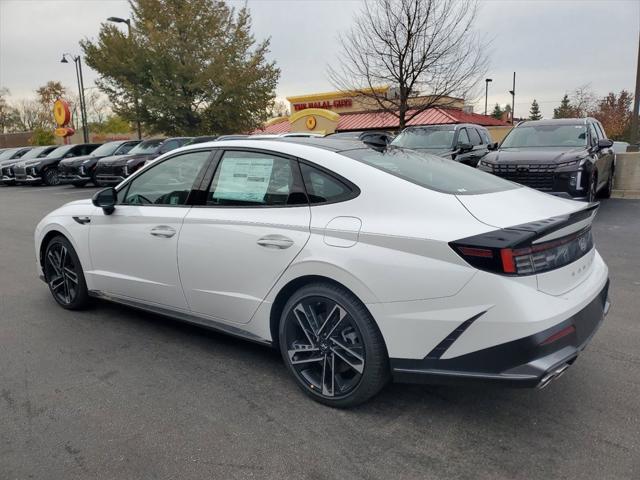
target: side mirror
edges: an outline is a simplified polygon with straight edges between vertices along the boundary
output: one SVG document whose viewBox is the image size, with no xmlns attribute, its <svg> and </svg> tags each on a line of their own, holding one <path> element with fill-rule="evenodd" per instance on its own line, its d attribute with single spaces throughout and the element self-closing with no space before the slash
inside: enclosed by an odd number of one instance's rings
<svg viewBox="0 0 640 480">
<path fill-rule="evenodd" d="M 495 142 L 487 145 L 487 149 L 490 151 L 496 151 L 498 148 L 498 144 L 499 143 Z"/>
<path fill-rule="evenodd" d="M 609 139 L 600 139 L 598 142 L 598 149 L 611 148 L 613 145 L 613 141 Z"/>
<path fill-rule="evenodd" d="M 92 198 L 92 203 L 96 206 L 102 208 L 106 215 L 110 215 L 115 210 L 115 206 L 117 202 L 117 194 L 116 190 L 112 186 L 96 192 Z"/>
<path fill-rule="evenodd" d="M 458 147 L 459 152 L 467 152 L 472 150 L 473 149 L 473 145 L 468 143 L 458 143 L 457 147 Z"/>
</svg>

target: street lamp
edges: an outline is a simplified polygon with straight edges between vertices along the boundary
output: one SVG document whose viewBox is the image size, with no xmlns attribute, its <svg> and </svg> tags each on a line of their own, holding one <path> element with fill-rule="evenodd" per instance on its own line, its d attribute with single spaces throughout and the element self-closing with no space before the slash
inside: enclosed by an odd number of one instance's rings
<svg viewBox="0 0 640 480">
<path fill-rule="evenodd" d="M 487 109 L 488 95 L 488 86 L 491 81 L 492 83 L 492 79 L 490 78 L 486 78 L 488 79 L 485 79 L 486 86 L 485 91 L 485 105 L 484 114 L 486 117 L 487 113 Z"/>
<path fill-rule="evenodd" d="M 141 127 L 139 111 L 139 101 L 137 92 L 137 88 L 134 82 L 134 97 L 136 116 L 136 122 L 138 139 L 142 139 L 141 131 Z M 112 17 L 114 16 L 106 18 L 108 19 L 106 20 L 114 23 L 126 23 L 128 30 L 128 37 L 131 41 L 131 19 L 125 19 L 118 17 Z"/>
<path fill-rule="evenodd" d="M 69 63 L 67 58 L 71 58 L 75 64 L 76 73 L 79 93 L 80 109 L 84 143 L 89 143 L 89 136 L 87 122 L 86 106 L 84 92 L 84 87 L 81 63 L 81 56 L 74 56 L 68 53 L 64 53 L 60 62 L 63 63 Z"/>
</svg>

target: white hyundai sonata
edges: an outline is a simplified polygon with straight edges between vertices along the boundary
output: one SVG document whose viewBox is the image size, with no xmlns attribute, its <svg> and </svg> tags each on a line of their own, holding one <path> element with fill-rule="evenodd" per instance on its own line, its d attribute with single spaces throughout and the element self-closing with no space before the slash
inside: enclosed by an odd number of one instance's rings
<svg viewBox="0 0 640 480">
<path fill-rule="evenodd" d="M 48 214 L 35 229 L 37 267 L 57 303 L 70 310 L 85 307 L 94 296 L 197 324 L 279 348 L 286 365 L 299 387 L 315 400 L 336 407 L 354 406 L 374 396 L 390 380 L 435 383 L 476 380 L 542 387 L 565 371 L 589 341 L 608 310 L 608 270 L 593 244 L 591 226 L 598 205 L 556 198 L 445 159 L 395 147 L 383 149 L 353 141 L 324 139 L 240 140 L 198 144 L 170 152 L 116 186 L 98 192 L 91 200 L 74 201 Z"/>
</svg>

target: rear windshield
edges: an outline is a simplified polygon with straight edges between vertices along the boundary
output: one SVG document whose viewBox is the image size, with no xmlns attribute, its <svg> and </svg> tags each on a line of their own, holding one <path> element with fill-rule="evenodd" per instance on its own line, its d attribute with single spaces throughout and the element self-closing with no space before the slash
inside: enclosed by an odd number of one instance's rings
<svg viewBox="0 0 640 480">
<path fill-rule="evenodd" d="M 391 147 L 381 152 L 371 149 L 359 149 L 340 152 L 340 154 L 359 161 L 423 187 L 445 193 L 461 195 L 489 193 L 514 189 L 520 186 L 491 174 L 481 171 L 454 161 L 426 153 L 395 147 Z"/>
<path fill-rule="evenodd" d="M 500 148 L 563 147 L 571 148 L 574 147 L 584 147 L 587 143 L 587 134 L 585 125 L 559 125 L 547 124 L 545 125 L 525 125 L 512 129 L 502 143 Z"/>
<path fill-rule="evenodd" d="M 453 144 L 453 140 L 455 135 L 455 129 L 452 127 L 438 128 L 429 129 L 423 128 L 406 130 L 401 133 L 393 140 L 392 145 L 406 148 L 443 149 L 451 148 Z"/>
</svg>

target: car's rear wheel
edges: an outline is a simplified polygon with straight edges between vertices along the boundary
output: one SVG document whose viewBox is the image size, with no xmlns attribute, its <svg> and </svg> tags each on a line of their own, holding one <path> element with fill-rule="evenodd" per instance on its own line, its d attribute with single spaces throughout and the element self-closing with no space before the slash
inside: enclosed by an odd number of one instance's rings
<svg viewBox="0 0 640 480">
<path fill-rule="evenodd" d="M 89 303 L 90 299 L 83 272 L 78 256 L 69 241 L 64 236 L 55 236 L 47 245 L 43 260 L 43 268 L 45 279 L 56 302 L 64 308 L 73 310 L 85 308 Z"/>
<path fill-rule="evenodd" d="M 368 310 L 352 293 L 342 287 L 326 283 L 316 283 L 305 286 L 293 294 L 284 307 L 279 326 L 279 342 L 282 355 L 287 366 L 301 389 L 315 400 L 330 406 L 344 408 L 355 406 L 366 401 L 379 392 L 389 379 L 388 358 L 383 338 Z"/>
<path fill-rule="evenodd" d="M 61 182 L 60 181 L 57 170 L 54 168 L 48 168 L 44 173 L 42 178 L 45 185 L 49 186 L 53 186 L 57 185 Z"/>
</svg>

